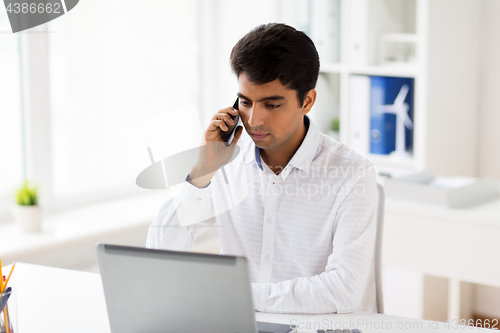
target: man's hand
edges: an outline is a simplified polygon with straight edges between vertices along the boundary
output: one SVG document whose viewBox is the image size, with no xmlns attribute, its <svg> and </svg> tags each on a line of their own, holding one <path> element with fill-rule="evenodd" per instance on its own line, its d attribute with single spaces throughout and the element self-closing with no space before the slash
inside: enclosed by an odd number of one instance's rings
<svg viewBox="0 0 500 333">
<path fill-rule="evenodd" d="M 236 118 L 239 114 L 239 111 L 231 107 L 221 110 L 215 114 L 211 121 L 209 126 L 205 132 L 204 137 L 206 141 L 215 142 L 225 142 L 224 137 L 224 132 L 231 132 L 236 125 L 236 120 L 237 119 L 233 120 L 230 115 Z M 235 141 L 236 139 L 236 134 L 239 133 L 235 133 Z"/>
<path fill-rule="evenodd" d="M 243 127 L 237 129 L 233 140 L 230 146 L 226 146 L 224 139 L 224 132 L 233 130 L 236 125 L 236 120 L 231 119 L 230 115 L 237 116 L 239 111 L 231 107 L 218 111 L 213 117 L 209 125 L 204 134 L 204 139 L 203 146 L 201 147 L 197 164 L 193 168 L 187 180 L 195 186 L 200 188 L 208 186 L 216 171 L 222 166 L 229 162 L 233 154 L 236 145 L 241 135 Z"/>
</svg>

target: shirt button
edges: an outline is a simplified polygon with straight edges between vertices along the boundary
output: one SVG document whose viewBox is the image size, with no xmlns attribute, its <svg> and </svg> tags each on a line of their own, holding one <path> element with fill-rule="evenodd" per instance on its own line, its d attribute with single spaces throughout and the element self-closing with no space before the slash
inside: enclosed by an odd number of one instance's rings
<svg viewBox="0 0 500 333">
<path fill-rule="evenodd" d="M 272 219 L 270 216 L 267 220 L 267 221 L 270 225 L 272 223 Z"/>
<path fill-rule="evenodd" d="M 270 258 L 270 255 L 266 255 L 265 258 L 267 260 L 271 259 Z"/>
</svg>

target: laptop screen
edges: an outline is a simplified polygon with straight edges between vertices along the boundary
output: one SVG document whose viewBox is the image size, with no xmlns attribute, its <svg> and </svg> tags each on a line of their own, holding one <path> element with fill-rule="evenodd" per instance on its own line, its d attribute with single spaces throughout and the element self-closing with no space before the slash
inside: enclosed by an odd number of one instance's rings
<svg viewBox="0 0 500 333">
<path fill-rule="evenodd" d="M 241 257 L 182 252 L 97 244 L 97 254 L 104 290 L 111 330 L 113 333 L 148 332 L 257 332 L 253 306 L 250 280 L 245 257 Z"/>
</svg>

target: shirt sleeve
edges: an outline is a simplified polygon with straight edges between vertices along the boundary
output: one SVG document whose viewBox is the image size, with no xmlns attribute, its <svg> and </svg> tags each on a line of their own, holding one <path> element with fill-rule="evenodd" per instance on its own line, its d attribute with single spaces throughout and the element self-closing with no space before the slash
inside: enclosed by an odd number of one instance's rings
<svg viewBox="0 0 500 333">
<path fill-rule="evenodd" d="M 300 277 L 276 283 L 252 283 L 252 289 L 255 309 L 262 312 L 319 314 L 324 313 L 347 313 L 356 311 L 360 306 L 364 291 L 370 275 L 371 263 L 373 259 L 375 242 L 378 196 L 376 174 L 357 179 L 346 197 L 339 207 L 335 220 L 336 229 L 333 236 L 333 250 L 327 261 L 325 271 L 317 275 L 308 277 Z"/>
<path fill-rule="evenodd" d="M 146 248 L 151 248 L 184 251 L 188 251 L 192 246 L 197 237 L 215 223 L 212 196 L 211 185 L 201 189 L 194 186 L 188 182 L 184 182 L 176 193 L 172 193 L 162 206 L 149 228 L 146 244 Z"/>
<path fill-rule="evenodd" d="M 198 236 L 216 223 L 216 216 L 222 214 L 241 202 L 246 196 L 248 192 L 246 175 L 244 171 L 241 153 L 232 162 L 217 170 L 210 184 L 204 188 L 198 188 L 186 181 L 182 184 L 177 192 L 173 192 L 163 205 L 149 228 L 146 247 L 151 248 L 185 251 L 189 250 Z"/>
</svg>

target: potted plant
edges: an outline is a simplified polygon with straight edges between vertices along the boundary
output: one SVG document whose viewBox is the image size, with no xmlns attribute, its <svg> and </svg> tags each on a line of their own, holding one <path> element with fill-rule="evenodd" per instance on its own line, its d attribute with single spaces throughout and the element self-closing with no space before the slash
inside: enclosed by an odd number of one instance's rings
<svg viewBox="0 0 500 333">
<path fill-rule="evenodd" d="M 42 210 L 38 203 L 38 190 L 36 186 L 32 187 L 29 186 L 28 181 L 25 181 L 21 187 L 16 191 L 16 205 L 14 205 L 13 212 L 15 220 L 22 232 L 37 232 L 41 230 L 41 224 Z"/>
<path fill-rule="evenodd" d="M 340 119 L 338 118 L 334 118 L 331 120 L 330 127 L 330 128 L 328 132 L 328 135 L 335 139 L 335 140 L 340 141 Z"/>
</svg>

